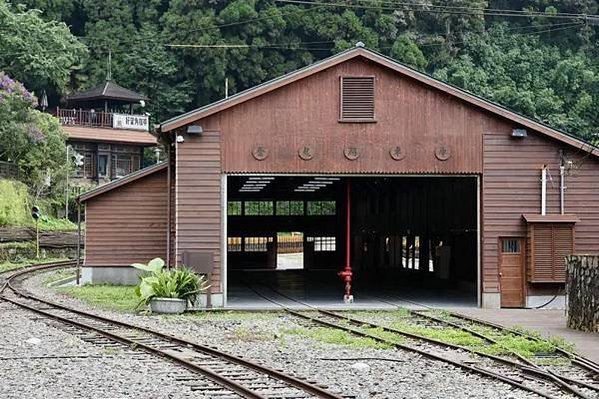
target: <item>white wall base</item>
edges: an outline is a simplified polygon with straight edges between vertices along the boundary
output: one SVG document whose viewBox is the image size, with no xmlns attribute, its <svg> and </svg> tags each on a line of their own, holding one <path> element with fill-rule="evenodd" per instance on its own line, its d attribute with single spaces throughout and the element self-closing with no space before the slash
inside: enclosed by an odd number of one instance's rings
<svg viewBox="0 0 599 399">
<path fill-rule="evenodd" d="M 81 272 L 81 284 L 98 284 L 107 283 L 125 285 L 135 285 L 139 283 L 139 270 L 126 266 L 120 267 L 82 267 Z"/>
<path fill-rule="evenodd" d="M 106 284 L 104 283 L 123 285 L 137 285 L 140 279 L 139 277 L 140 271 L 131 267 L 123 266 L 125 267 L 82 267 L 81 272 L 81 284 Z M 224 307 L 224 297 L 223 293 L 213 293 L 211 296 L 211 303 L 213 308 L 220 308 Z M 206 295 L 202 294 L 199 301 L 193 309 L 197 309 L 197 310 L 206 308 Z"/>
<path fill-rule="evenodd" d="M 537 295 L 533 296 L 526 296 L 526 308 L 536 308 L 545 304 L 553 299 L 555 297 L 552 295 Z M 543 309 L 565 309 L 566 305 L 566 300 L 565 295 L 558 295 L 553 301 L 542 308 Z"/>
<path fill-rule="evenodd" d="M 224 297 L 223 293 L 211 293 L 211 304 L 212 308 L 224 308 Z M 199 300 L 193 308 L 187 308 L 193 310 L 199 310 L 206 309 L 207 299 L 207 294 L 201 294 Z"/>
<path fill-rule="evenodd" d="M 485 293 L 483 292 L 481 297 L 482 301 L 482 308 L 499 309 L 501 306 L 501 294 L 499 293 Z"/>
</svg>

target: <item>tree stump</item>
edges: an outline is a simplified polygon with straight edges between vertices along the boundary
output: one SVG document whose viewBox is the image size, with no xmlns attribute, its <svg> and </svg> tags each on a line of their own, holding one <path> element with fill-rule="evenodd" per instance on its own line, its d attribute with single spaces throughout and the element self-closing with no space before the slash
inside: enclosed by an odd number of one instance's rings
<svg viewBox="0 0 599 399">
<path fill-rule="evenodd" d="M 599 255 L 573 255 L 566 258 L 566 290 L 568 302 L 567 322 L 567 326 L 573 329 L 590 332 L 599 332 Z"/>
</svg>

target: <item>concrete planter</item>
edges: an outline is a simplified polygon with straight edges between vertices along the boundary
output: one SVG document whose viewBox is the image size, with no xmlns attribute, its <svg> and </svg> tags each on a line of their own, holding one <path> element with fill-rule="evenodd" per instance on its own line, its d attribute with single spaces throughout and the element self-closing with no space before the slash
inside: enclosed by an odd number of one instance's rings
<svg viewBox="0 0 599 399">
<path fill-rule="evenodd" d="M 150 302 L 150 306 L 152 313 L 174 314 L 178 314 L 182 313 L 186 310 L 187 306 L 187 299 L 169 298 L 153 298 Z"/>
</svg>

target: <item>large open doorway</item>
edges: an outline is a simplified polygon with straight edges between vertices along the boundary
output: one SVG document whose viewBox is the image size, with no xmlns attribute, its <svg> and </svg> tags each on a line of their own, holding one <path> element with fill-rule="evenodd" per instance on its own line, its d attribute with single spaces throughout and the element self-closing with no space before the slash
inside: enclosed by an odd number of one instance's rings
<svg viewBox="0 0 599 399">
<path fill-rule="evenodd" d="M 343 284 L 337 274 L 344 266 L 349 255 L 353 272 L 353 292 L 356 304 L 385 307 L 392 303 L 407 304 L 414 302 L 429 305 L 476 306 L 478 274 L 478 201 L 477 178 L 472 176 L 227 176 L 227 218 L 228 246 L 227 257 L 228 305 L 232 307 L 262 307 L 275 306 L 274 301 L 290 306 L 299 301 L 324 306 L 342 304 Z M 349 242 L 347 235 L 348 215 L 350 223 Z"/>
</svg>

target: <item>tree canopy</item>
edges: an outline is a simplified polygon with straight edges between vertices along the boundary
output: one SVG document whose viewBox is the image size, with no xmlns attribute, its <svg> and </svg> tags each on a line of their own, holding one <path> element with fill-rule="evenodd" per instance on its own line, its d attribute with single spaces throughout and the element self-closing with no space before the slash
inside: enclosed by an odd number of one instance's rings
<svg viewBox="0 0 599 399">
<path fill-rule="evenodd" d="M 71 72 L 76 69 L 79 62 L 86 52 L 85 46 L 74 37 L 65 23 L 42 19 L 40 10 L 26 10 L 22 7 L 14 7 L 2 0 L 0 4 L 0 69 L 15 78 L 26 83 L 29 90 L 48 89 L 59 92 L 66 87 L 70 79 Z"/>
<path fill-rule="evenodd" d="M 42 59 L 59 46 L 71 46 L 71 56 L 62 65 L 70 64 L 71 73 L 81 54 L 75 43 L 62 37 L 67 25 L 89 51 L 67 85 L 68 90 L 92 87 L 105 78 L 108 52 L 112 53 L 112 74 L 117 83 L 150 96 L 149 110 L 160 120 L 224 97 L 225 78 L 232 94 L 345 49 L 360 41 L 372 49 L 529 116 L 587 139 L 596 139 L 599 107 L 599 54 L 597 44 L 597 19 L 584 17 L 598 13 L 596 0 L 459 0 L 450 2 L 437 0 L 410 0 L 399 2 L 375 0 L 296 1 L 290 0 L 105 0 L 61 0 L 57 1 L 21 0 L 30 9 L 40 9 L 42 13 L 21 10 L 17 13 L 37 21 L 41 15 L 56 31 L 57 38 L 48 39 L 33 47 Z M 0 69 L 10 70 L 12 64 L 0 56 Z M 59 73 L 51 80 L 64 83 L 64 73 Z M 31 76 L 16 76 L 29 86 Z M 30 62 L 25 55 L 21 62 Z"/>
</svg>

